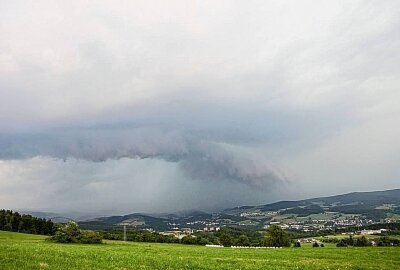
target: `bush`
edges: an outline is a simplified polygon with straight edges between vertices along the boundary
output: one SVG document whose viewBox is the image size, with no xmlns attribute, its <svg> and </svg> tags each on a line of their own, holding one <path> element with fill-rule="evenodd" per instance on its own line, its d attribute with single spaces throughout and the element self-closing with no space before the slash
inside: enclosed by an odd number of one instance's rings
<svg viewBox="0 0 400 270">
<path fill-rule="evenodd" d="M 361 238 L 357 238 L 357 240 L 356 240 L 354 245 L 359 247 L 370 246 L 371 246 L 371 242 L 364 236 L 359 237 Z"/>
<path fill-rule="evenodd" d="M 192 244 L 192 245 L 196 244 L 196 238 L 190 235 L 186 235 L 188 236 L 184 236 L 181 240 L 181 243 L 184 244 Z"/>
<path fill-rule="evenodd" d="M 79 239 L 79 243 L 88 244 L 97 244 L 102 243 L 102 238 L 100 234 L 94 231 L 85 230 L 81 230 L 80 232 L 81 234 Z"/>
<path fill-rule="evenodd" d="M 78 224 L 72 221 L 71 221 L 66 224 L 66 225 L 59 227 L 54 236 L 50 237 L 50 240 L 61 243 L 76 243 L 93 244 L 102 243 L 102 239 L 100 234 L 96 232 L 92 231 L 86 231 L 80 230 Z"/>
<path fill-rule="evenodd" d="M 316 242 L 314 242 L 312 246 L 313 247 L 320 247 L 318 243 Z"/>
<path fill-rule="evenodd" d="M 384 237 L 380 237 L 377 241 L 377 246 L 400 246 L 400 239 L 390 238 L 386 236 L 382 236 Z"/>
<path fill-rule="evenodd" d="M 301 243 L 298 241 L 297 240 L 294 244 L 295 249 L 296 248 L 300 248 L 301 247 Z"/>
<path fill-rule="evenodd" d="M 343 239 L 341 239 L 337 244 L 336 246 L 339 247 L 347 247 L 348 246 L 345 240 Z"/>
<path fill-rule="evenodd" d="M 324 244 L 322 243 L 321 242 L 320 247 L 324 247 Z"/>
</svg>

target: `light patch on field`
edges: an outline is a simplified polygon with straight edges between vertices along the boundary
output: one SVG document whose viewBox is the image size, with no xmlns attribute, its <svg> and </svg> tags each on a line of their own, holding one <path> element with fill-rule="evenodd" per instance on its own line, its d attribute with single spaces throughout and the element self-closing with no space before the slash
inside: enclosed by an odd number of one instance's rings
<svg viewBox="0 0 400 270">
<path fill-rule="evenodd" d="M 42 262 L 39 263 L 40 268 L 46 268 L 50 266 L 46 263 Z"/>
</svg>

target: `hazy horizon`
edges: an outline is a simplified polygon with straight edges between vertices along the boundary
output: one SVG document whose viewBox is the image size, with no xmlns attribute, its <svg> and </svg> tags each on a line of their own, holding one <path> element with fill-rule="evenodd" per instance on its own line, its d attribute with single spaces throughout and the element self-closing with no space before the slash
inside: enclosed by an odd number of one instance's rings
<svg viewBox="0 0 400 270">
<path fill-rule="evenodd" d="M 177 209 L 169 211 L 157 212 L 135 211 L 122 211 L 118 209 L 110 209 L 106 211 L 103 210 L 99 211 L 81 211 L 65 210 L 60 212 L 54 211 L 51 209 L 31 209 L 27 208 L 13 209 L 12 210 L 21 212 L 32 213 L 36 212 L 41 213 L 45 213 L 62 214 L 68 217 L 77 218 L 83 218 L 83 220 L 89 219 L 94 217 L 105 216 L 123 215 L 136 214 L 155 215 L 172 214 L 180 214 L 194 212 L 198 211 L 202 212 L 211 213 L 218 213 L 225 210 L 237 207 L 266 205 L 282 201 L 299 201 L 308 199 L 312 199 L 322 197 L 328 197 L 340 195 L 351 194 L 351 193 L 378 192 L 396 190 L 400 190 L 400 188 L 394 188 L 392 189 L 379 190 L 357 191 L 351 191 L 346 193 L 340 194 L 334 194 L 324 195 L 312 197 L 298 198 L 293 198 L 290 200 L 284 200 L 286 199 L 279 200 L 263 203 L 262 202 L 256 205 L 232 205 L 231 207 L 225 208 L 225 207 L 213 209 Z"/>
<path fill-rule="evenodd" d="M 41 210 L 46 209 L 56 212 L 80 211 L 87 213 L 173 212 L 190 209 L 212 211 L 235 206 L 264 204 L 281 200 L 294 200 L 353 192 L 400 188 L 400 88 L 400 1 L 394 1 L 200 1 L 78 1 L 1 1 L 0 6 L 0 166 L 0 208 Z"/>
</svg>

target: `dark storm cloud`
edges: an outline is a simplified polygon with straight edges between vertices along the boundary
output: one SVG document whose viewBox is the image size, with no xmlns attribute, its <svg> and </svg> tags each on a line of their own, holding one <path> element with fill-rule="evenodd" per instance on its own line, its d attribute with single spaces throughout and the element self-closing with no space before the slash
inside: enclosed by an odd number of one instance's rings
<svg viewBox="0 0 400 270">
<path fill-rule="evenodd" d="M 195 136 L 175 131 L 164 131 L 154 128 L 140 128 L 134 129 L 126 128 L 124 129 L 95 129 L 75 132 L 67 131 L 43 134 L 15 136 L 11 137 L 5 136 L 0 137 L 0 159 L 24 159 L 38 156 L 51 157 L 62 159 L 79 159 L 96 162 L 105 161 L 109 159 L 134 158 L 149 158 L 162 159 L 166 161 L 179 163 L 180 167 L 189 178 L 213 181 L 218 180 L 234 180 L 248 185 L 268 189 L 267 185 L 286 181 L 284 175 L 276 169 L 264 158 L 238 150 L 232 149 L 221 143 L 203 140 Z"/>
<path fill-rule="evenodd" d="M 198 1 L 71 1 L 6 1 L 0 3 L 0 204 L 12 206 L 17 203 L 40 206 L 58 203 L 61 196 L 65 208 L 86 205 L 88 211 L 115 203 L 115 209 L 124 204 L 125 210 L 158 209 L 188 206 L 214 208 L 248 202 L 261 203 L 275 199 L 286 199 L 286 189 L 294 196 L 345 192 L 363 188 L 391 188 L 400 174 L 398 167 L 399 140 L 400 30 L 400 1 Z M 141 196 L 131 196 L 138 189 Z"/>
</svg>

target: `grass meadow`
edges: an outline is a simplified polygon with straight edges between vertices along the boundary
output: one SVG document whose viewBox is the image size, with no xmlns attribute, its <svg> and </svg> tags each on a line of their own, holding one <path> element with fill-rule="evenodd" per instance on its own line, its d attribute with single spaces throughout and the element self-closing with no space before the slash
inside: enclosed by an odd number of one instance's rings
<svg viewBox="0 0 400 270">
<path fill-rule="evenodd" d="M 338 248 L 333 245 L 328 245 L 323 248 L 313 248 L 309 246 L 304 246 L 300 248 L 266 249 L 245 249 L 215 248 L 173 244 L 141 243 L 107 241 L 103 244 L 94 245 L 72 244 L 62 244 L 45 241 L 46 237 L 42 236 L 5 232 L 0 231 L 0 270 L 15 269 L 111 269 L 115 270 L 138 269 L 241 269 L 319 269 L 400 269 L 400 248 L 390 247 Z"/>
</svg>

